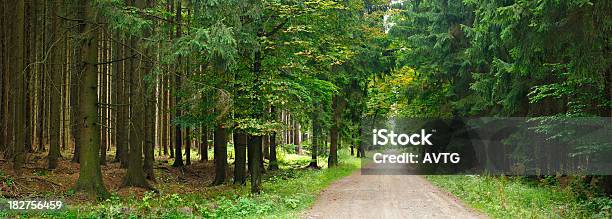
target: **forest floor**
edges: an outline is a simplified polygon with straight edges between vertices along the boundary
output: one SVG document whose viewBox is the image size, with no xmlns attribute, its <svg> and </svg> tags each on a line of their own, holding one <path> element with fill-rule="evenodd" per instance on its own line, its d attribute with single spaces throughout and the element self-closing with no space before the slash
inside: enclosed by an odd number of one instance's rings
<svg viewBox="0 0 612 219">
<path fill-rule="evenodd" d="M 347 151 L 339 151 L 340 166 L 335 168 L 326 168 L 325 163 L 326 157 L 319 157 L 320 169 L 305 168 L 310 161 L 310 156 L 283 153 L 278 153 L 280 170 L 266 172 L 263 177 L 262 192 L 258 196 L 249 193 L 249 185 L 232 185 L 232 171 L 233 155 L 230 149 L 228 161 L 229 165 L 227 183 L 219 186 L 211 186 L 214 175 L 214 164 L 212 160 L 203 162 L 197 160 L 192 152 L 192 164 L 183 168 L 174 168 L 170 166 L 173 160 L 157 156 L 155 163 L 155 171 L 157 182 L 152 183 L 160 193 L 156 193 L 138 188 L 122 187 L 122 179 L 126 172 L 118 164 L 110 162 L 102 167 L 104 182 L 111 195 L 109 199 L 94 202 L 82 194 L 74 191 L 74 186 L 79 174 L 79 165 L 62 158 L 57 169 L 52 171 L 45 170 L 46 160 L 43 154 L 31 154 L 22 176 L 16 176 L 11 169 L 11 163 L 0 159 L 0 198 L 8 198 L 20 200 L 33 199 L 60 199 L 66 203 L 67 208 L 59 211 L 39 211 L 21 212 L 0 210 L 0 218 L 24 217 L 47 218 L 126 218 L 135 216 L 145 218 L 192 218 L 196 217 L 213 218 L 270 218 L 296 218 L 315 202 L 317 195 L 330 184 L 352 173 L 360 167 L 359 159 L 350 156 Z"/>
<path fill-rule="evenodd" d="M 11 164 L 5 160 L 0 160 L 0 176 L 2 183 L 0 190 L 3 197 L 10 198 L 35 198 L 56 197 L 60 194 L 68 204 L 75 204 L 86 201 L 88 198 L 84 194 L 76 193 L 73 189 L 76 182 L 79 176 L 79 164 L 72 162 L 68 159 L 59 159 L 58 166 L 55 170 L 50 170 L 46 169 L 47 163 L 46 155 L 42 153 L 30 154 L 22 175 L 18 176 L 13 172 Z M 213 161 L 192 161 L 192 165 L 181 168 L 172 168 L 169 159 L 157 157 L 155 162 L 156 186 L 161 187 L 165 192 L 182 194 L 185 193 L 195 193 L 200 192 L 211 184 L 214 177 L 214 165 Z M 106 187 L 110 192 L 122 197 L 126 197 L 130 196 L 141 197 L 147 190 L 139 188 L 129 187 L 122 187 L 123 177 L 126 173 L 126 169 L 120 167 L 119 162 L 112 162 L 113 157 L 109 157 L 107 164 L 102 166 L 102 170 L 103 180 Z M 189 187 L 190 189 L 186 190 L 182 187 Z"/>
<path fill-rule="evenodd" d="M 323 191 L 313 207 L 302 216 L 306 218 L 450 218 L 485 218 L 487 217 L 465 206 L 453 196 L 435 187 L 421 176 L 407 175 L 362 175 L 359 171 L 334 183 Z"/>
</svg>

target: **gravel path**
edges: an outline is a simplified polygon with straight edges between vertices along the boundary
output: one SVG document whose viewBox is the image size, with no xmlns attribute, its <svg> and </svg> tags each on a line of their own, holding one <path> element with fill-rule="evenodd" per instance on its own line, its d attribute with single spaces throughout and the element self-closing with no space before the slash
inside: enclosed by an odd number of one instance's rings
<svg viewBox="0 0 612 219">
<path fill-rule="evenodd" d="M 456 198 L 432 185 L 421 176 L 407 175 L 361 175 L 360 170 L 355 173 L 334 183 L 322 192 L 313 207 L 304 214 L 302 218 L 423 218 L 487 218 L 481 214 L 470 209 L 461 203 Z"/>
</svg>

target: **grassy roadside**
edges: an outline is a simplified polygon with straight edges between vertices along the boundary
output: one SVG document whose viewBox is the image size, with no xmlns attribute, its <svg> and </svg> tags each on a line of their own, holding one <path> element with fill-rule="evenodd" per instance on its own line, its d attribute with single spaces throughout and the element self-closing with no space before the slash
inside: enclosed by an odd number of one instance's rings
<svg viewBox="0 0 612 219">
<path fill-rule="evenodd" d="M 66 210 L 55 212 L 51 211 L 35 213 L 0 212 L 0 218 L 11 217 L 72 218 L 116 218 L 135 217 L 158 218 L 191 218 L 195 217 L 216 218 L 296 218 L 303 211 L 312 205 L 320 191 L 336 180 L 349 175 L 360 167 L 359 159 L 352 157 L 343 151 L 339 153 L 340 167 L 329 169 L 325 167 L 319 170 L 303 169 L 311 159 L 307 156 L 292 155 L 290 154 L 282 155 L 280 164 L 281 170 L 265 173 L 261 195 L 250 195 L 249 190 L 249 185 L 243 187 L 230 185 L 211 187 L 202 193 L 185 194 L 181 195 L 161 192 L 161 194 L 147 193 L 141 197 L 120 197 L 115 194 L 108 200 L 95 204 L 85 204 L 70 207 Z M 319 163 L 324 165 L 324 158 L 320 158 Z"/>
<path fill-rule="evenodd" d="M 483 176 L 428 176 L 427 179 L 437 186 L 453 194 L 470 206 L 477 209 L 493 218 L 611 218 L 612 199 L 597 196 L 584 199 L 577 198 L 577 194 L 568 187 L 563 188 L 557 185 L 547 185 L 542 183 L 532 182 L 518 178 L 497 177 Z"/>
</svg>

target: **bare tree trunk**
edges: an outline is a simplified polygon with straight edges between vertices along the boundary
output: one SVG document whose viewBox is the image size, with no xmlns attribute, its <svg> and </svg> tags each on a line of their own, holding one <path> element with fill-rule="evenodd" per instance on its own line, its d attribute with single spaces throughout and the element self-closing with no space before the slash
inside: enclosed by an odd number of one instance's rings
<svg viewBox="0 0 612 219">
<path fill-rule="evenodd" d="M 357 157 L 361 158 L 365 158 L 365 150 L 364 145 L 362 141 L 361 142 L 360 140 L 359 145 L 357 149 Z"/>
<path fill-rule="evenodd" d="M 151 103 L 154 107 L 152 111 L 153 115 L 152 115 L 155 120 L 153 124 L 153 136 L 154 140 L 153 145 L 153 154 L 155 154 L 155 148 L 159 145 L 158 156 L 161 156 L 161 145 L 160 124 L 161 126 L 160 111 L 159 109 L 160 105 L 159 101 L 160 99 L 159 93 L 160 89 L 159 86 L 160 86 L 159 82 L 160 78 L 159 75 L 155 75 L 155 79 L 153 83 L 154 88 L 153 89 L 153 93 Z M 156 62 L 160 62 L 158 58 L 156 58 Z M 159 50 L 159 42 L 157 46 Z"/>
<path fill-rule="evenodd" d="M 301 137 L 301 127 L 298 121 L 296 120 L 294 120 L 293 125 L 293 132 L 292 130 L 293 138 L 293 144 L 296 145 L 297 154 L 302 154 Z"/>
<path fill-rule="evenodd" d="M 6 74 L 0 74 L 0 152 L 4 152 L 6 145 L 4 145 L 4 129 L 7 127 L 4 127 L 4 117 L 5 113 L 4 106 L 5 102 L 4 100 L 6 96 L 4 93 L 5 81 L 4 79 L 9 76 Z M 0 28 L 0 54 L 5 54 L 5 28 Z M 3 0 L 0 4 L 0 26 L 6 27 L 4 22 L 5 18 L 5 3 Z M 4 70 L 7 64 L 5 61 L 5 57 L 9 55 L 3 55 L 0 59 L 0 71 L 5 72 L 9 72 Z"/>
<path fill-rule="evenodd" d="M 235 156 L 234 167 L 234 184 L 238 185 L 242 185 L 246 184 L 246 170 L 247 148 L 247 135 L 241 130 L 235 129 L 233 133 L 234 152 Z"/>
<path fill-rule="evenodd" d="M 227 157 L 227 139 L 226 128 L 222 125 L 218 125 L 214 132 L 214 151 L 215 173 L 215 179 L 212 185 L 220 185 L 224 183 L 226 179 Z"/>
<path fill-rule="evenodd" d="M 203 161 L 208 161 L 208 130 L 206 126 L 202 125 L 202 130 L 200 144 L 200 160 Z"/>
<path fill-rule="evenodd" d="M 182 142 L 181 133 L 182 133 L 180 125 L 176 124 L 175 127 L 175 160 L 172 166 L 177 167 L 183 167 L 182 152 Z M 176 37 L 180 39 L 182 32 L 181 28 L 182 16 L 182 11 L 181 0 L 176 0 L 176 22 L 177 24 Z M 180 70 L 177 70 L 175 78 L 175 90 L 180 89 L 181 85 L 181 74 Z M 175 107 L 177 107 L 176 112 L 176 116 L 179 117 L 182 115 L 182 111 L 177 106 L 179 102 L 179 98 L 175 91 Z M 181 57 L 178 57 L 177 64 L 177 68 L 180 69 L 181 67 Z"/>
<path fill-rule="evenodd" d="M 63 64 L 62 73 L 62 86 L 63 90 L 62 95 L 62 115 L 61 119 L 62 139 L 61 137 L 62 143 L 62 147 L 59 151 L 65 150 L 68 145 L 69 145 L 71 137 L 70 134 L 70 121 L 69 123 L 70 118 L 69 113 L 70 115 L 70 100 L 69 102 L 70 86 L 69 84 L 70 80 L 70 69 L 69 65 L 70 61 L 70 54 L 68 51 L 69 39 L 66 37 L 63 42 L 64 45 L 62 53 L 62 60 Z"/>
<path fill-rule="evenodd" d="M 32 0 L 25 0 L 25 18 L 24 20 L 25 24 L 24 28 L 25 32 L 24 59 L 25 59 L 24 66 L 25 82 L 24 86 L 25 92 L 25 122 L 26 126 L 25 141 L 25 149 L 26 153 L 34 152 L 33 147 L 33 136 L 35 124 L 33 118 L 32 114 L 33 108 L 34 96 L 31 89 L 33 82 L 32 80 L 34 66 L 29 65 L 30 63 L 34 63 L 34 42 L 35 42 L 32 25 L 35 15 L 33 9 L 33 4 Z"/>
<path fill-rule="evenodd" d="M 14 51 L 15 58 L 13 63 L 15 67 L 12 74 L 13 78 L 12 82 L 13 88 L 11 91 L 10 95 L 14 97 L 13 112 L 15 122 L 13 124 L 14 130 L 14 140 L 12 147 L 13 169 L 17 175 L 21 175 L 21 169 L 25 161 L 25 151 L 26 141 L 25 136 L 26 130 L 25 105 L 26 107 L 25 96 L 26 91 L 25 88 L 26 78 L 24 70 L 25 64 L 24 66 L 25 59 L 24 55 L 25 45 L 24 31 L 25 13 L 25 0 L 18 0 L 16 4 L 16 18 L 15 29 L 16 35 L 14 43 L 18 48 Z"/>
<path fill-rule="evenodd" d="M 186 165 L 191 165 L 191 147 L 192 141 L 191 134 L 191 130 L 190 128 L 186 128 L 185 130 L 185 134 L 186 142 L 185 149 Z"/>
<path fill-rule="evenodd" d="M 59 64 L 62 62 L 61 58 L 59 54 L 60 48 L 51 48 L 49 60 L 51 64 L 48 69 L 49 77 L 48 83 L 51 87 L 49 95 L 51 95 L 50 112 L 50 118 L 49 122 L 51 126 L 50 131 L 53 131 L 49 134 L 50 138 L 50 142 L 48 160 L 48 169 L 55 169 L 57 166 L 57 161 L 60 156 L 60 134 L 61 130 L 60 126 L 61 112 L 61 94 L 60 85 L 62 81 L 62 71 Z M 61 2 L 57 1 L 52 3 L 51 2 L 50 16 L 52 20 L 51 28 L 54 33 L 55 38 L 49 41 L 56 41 L 61 31 L 59 22 L 58 12 L 61 6 Z"/>
<path fill-rule="evenodd" d="M 277 154 L 276 132 L 275 132 L 271 134 L 270 135 L 270 152 L 269 165 L 268 169 L 271 170 L 277 170 L 279 169 L 278 165 Z"/>
<path fill-rule="evenodd" d="M 150 185 L 146 182 L 144 174 L 142 158 L 144 138 L 144 131 L 141 115 L 144 111 L 144 107 L 141 107 L 143 103 L 137 96 L 142 95 L 138 87 L 142 86 L 139 75 L 143 73 L 138 68 L 137 70 L 134 61 L 130 61 L 128 66 L 129 66 L 131 76 L 129 80 L 130 106 L 130 118 L 131 122 L 129 127 L 130 131 L 129 139 L 128 162 L 127 174 L 124 179 L 124 186 L 133 186 L 137 187 L 150 188 Z M 136 41 L 134 37 L 130 40 L 132 45 L 136 45 Z"/>
<path fill-rule="evenodd" d="M 155 123 L 148 122 L 144 121 L 145 127 L 145 137 L 144 160 L 144 164 L 143 168 L 145 173 L 145 178 L 154 182 L 155 181 L 154 170 L 154 143 L 155 139 L 154 132 L 155 126 L 154 128 Z M 150 99 L 154 96 L 149 93 L 149 97 L 147 102 L 149 105 L 145 110 L 148 119 L 154 117 L 154 100 Z M 146 67 L 149 69 L 151 68 Z"/>
<path fill-rule="evenodd" d="M 337 155 L 338 135 L 338 127 L 334 124 L 332 124 L 332 126 L 330 130 L 330 149 L 328 159 L 328 167 L 333 167 L 337 165 Z"/>
<path fill-rule="evenodd" d="M 269 170 L 278 170 L 277 151 L 277 136 L 276 132 L 274 132 L 270 134 L 269 144 L 270 142 L 270 151 L 269 166 Z M 272 114 L 272 118 L 278 119 L 278 115 L 276 113 L 275 107 L 271 105 L 270 112 L 271 116 Z"/>
<path fill-rule="evenodd" d="M 260 160 L 261 159 L 262 137 L 260 136 L 249 136 L 248 141 L 249 159 L 248 163 L 249 165 L 249 169 L 251 177 L 251 193 L 259 194 L 260 192 L 261 177 L 263 168 L 262 168 Z"/>
<path fill-rule="evenodd" d="M 80 163 L 80 144 L 76 143 L 80 141 L 80 130 L 78 127 L 83 126 L 82 121 L 79 120 L 80 116 L 79 103 L 80 102 L 79 98 L 80 91 L 81 89 L 79 85 L 80 83 L 80 77 L 82 73 L 79 71 L 84 68 L 80 66 L 82 62 L 83 58 L 81 53 L 81 49 L 82 45 L 78 40 L 80 32 L 73 30 L 73 43 L 71 65 L 72 63 L 72 70 L 70 74 L 70 108 L 71 116 L 70 114 L 71 122 L 71 134 L 74 139 L 74 146 L 72 162 Z"/>
<path fill-rule="evenodd" d="M 38 64 L 33 67 L 37 70 L 35 75 L 37 80 L 36 84 L 37 88 L 35 94 L 37 98 L 35 112 L 36 110 L 35 133 L 36 145 L 38 151 L 45 151 L 45 146 L 43 142 L 43 125 L 45 98 L 44 86 L 45 86 L 47 78 L 47 64 L 39 65 Z M 51 30 L 47 30 L 46 22 L 48 17 L 47 9 L 49 5 L 45 1 L 39 0 L 35 1 L 36 12 L 38 16 L 44 18 L 35 20 L 35 27 L 36 37 L 35 42 L 36 52 L 35 56 L 37 60 L 41 60 L 45 57 L 47 44 L 46 39 Z M 61 90 L 61 86 L 57 88 Z"/>
<path fill-rule="evenodd" d="M 8 121 L 10 111 L 9 96 L 10 87 L 9 82 L 10 74 L 2 74 L 1 88 L 0 92 L 2 96 L 0 100 L 1 101 L 0 106 L 0 152 L 5 153 L 7 151 L 11 136 Z M 6 51 L 9 51 L 8 47 L 10 43 L 11 30 L 13 29 L 10 23 L 7 21 L 9 16 L 9 6 L 6 1 L 0 2 L 0 7 L 2 7 L 2 14 L 0 26 L 7 28 L 0 28 L 0 33 L 3 36 L 0 38 L 1 54 L 8 54 L 0 57 L 0 71 L 5 72 L 11 72 L 10 69 L 10 59 L 11 55 Z"/>
<path fill-rule="evenodd" d="M 173 131 L 171 123 L 173 121 L 174 117 L 172 113 L 171 114 L 171 110 L 174 105 L 174 100 L 175 100 L 172 96 L 170 85 L 172 84 L 172 80 L 170 76 L 167 79 L 167 84 L 168 88 L 166 98 L 167 96 L 167 105 L 166 110 L 167 114 L 166 125 L 166 133 L 168 146 L 168 150 L 170 155 L 170 159 L 174 157 L 173 142 L 174 142 Z"/>
<path fill-rule="evenodd" d="M 312 138 L 311 145 L 312 149 L 311 154 L 311 160 L 308 166 L 309 168 L 313 168 L 318 169 L 318 154 L 320 143 L 319 137 L 321 134 L 321 130 L 320 125 L 318 119 L 319 113 L 318 109 L 317 111 L 313 112 L 311 117 L 312 121 L 312 135 L 311 140 Z"/>
<path fill-rule="evenodd" d="M 287 129 L 286 144 L 292 144 L 293 138 L 293 118 L 291 114 L 289 112 L 287 115 Z M 295 151 L 298 155 L 299 153 L 299 148 L 295 147 Z"/>
<path fill-rule="evenodd" d="M 270 152 L 270 139 L 269 135 L 265 135 L 262 137 L 263 145 L 263 156 L 264 158 L 269 160 Z"/>
<path fill-rule="evenodd" d="M 79 177 L 76 184 L 77 191 L 83 191 L 89 194 L 93 198 L 107 198 L 109 195 L 103 183 L 99 159 L 99 149 L 100 145 L 99 132 L 100 127 L 97 123 L 98 114 L 97 97 L 97 81 L 96 66 L 98 51 L 97 38 L 94 30 L 93 23 L 97 17 L 96 12 L 89 4 L 87 0 L 81 0 L 79 3 L 80 8 L 77 13 L 82 21 L 79 21 L 79 32 L 83 35 L 82 44 L 82 50 L 81 54 L 83 55 L 82 63 L 78 63 L 82 68 L 83 74 L 80 81 L 81 92 L 79 94 L 79 115 L 82 116 L 78 118 L 80 130 L 77 145 L 80 145 L 80 157 L 81 161 Z"/>
<path fill-rule="evenodd" d="M 161 130 L 160 132 L 161 136 L 161 145 L 163 148 L 163 155 L 166 156 L 168 155 L 168 141 L 169 141 L 168 137 L 169 126 L 167 125 L 168 123 L 168 113 L 167 106 L 168 108 L 167 99 L 168 101 L 167 90 L 168 88 L 166 82 L 165 76 L 162 76 L 161 79 L 161 104 L 161 108 L 160 112 L 161 116 L 161 124 L 160 122 Z"/>
<path fill-rule="evenodd" d="M 144 163 L 143 167 L 146 179 L 153 181 L 155 181 L 154 170 L 154 155 L 155 137 L 154 133 L 155 129 L 155 122 L 150 122 L 141 117 L 145 133 L 144 144 Z M 155 118 L 155 95 L 152 93 L 153 89 L 148 89 L 153 87 L 153 84 L 146 84 L 145 77 L 152 75 L 151 71 L 153 67 L 151 61 L 141 59 L 141 64 L 143 61 L 143 72 L 141 74 L 139 79 L 141 83 L 140 90 L 142 94 L 142 105 L 144 108 L 142 112 L 147 116 L 144 118 Z M 150 0 L 138 0 L 138 7 L 144 9 L 152 7 Z M 145 29 L 143 35 L 146 39 L 150 36 L 151 29 Z M 151 48 L 144 48 L 145 54 L 151 54 Z"/>
<path fill-rule="evenodd" d="M 99 65 L 99 76 L 100 74 L 99 83 L 99 88 L 98 92 L 99 98 L 101 104 L 99 109 L 100 113 L 100 122 L 101 128 L 100 137 L 101 141 L 100 154 L 100 161 L 101 165 L 106 165 L 106 153 L 108 140 L 107 138 L 107 134 L 109 131 L 108 127 L 106 123 L 107 115 L 108 101 L 106 97 L 106 91 L 107 83 L 106 85 L 107 64 Z M 100 46 L 99 53 L 101 56 L 99 59 L 99 63 L 107 62 L 106 51 L 106 38 L 103 29 L 100 33 Z"/>
<path fill-rule="evenodd" d="M 124 68 L 125 61 L 120 61 L 113 64 L 113 71 L 116 94 L 117 98 L 115 99 L 116 125 L 116 149 L 114 162 L 120 162 L 120 166 L 123 168 L 127 168 L 127 150 L 129 145 L 128 140 L 128 128 L 129 126 L 128 121 L 129 109 L 127 105 L 129 101 L 126 94 L 126 89 L 127 85 L 126 80 L 126 75 Z M 119 42 L 115 42 L 114 45 L 113 59 L 117 60 L 125 58 L 128 54 L 125 47 Z M 115 33 L 116 40 L 121 40 L 119 34 Z"/>
<path fill-rule="evenodd" d="M 131 122 L 130 127 L 128 160 L 128 166 L 126 175 L 124 179 L 124 186 L 131 186 L 152 189 L 152 186 L 146 181 L 142 157 L 143 153 L 143 145 L 146 149 L 147 131 L 143 117 L 144 117 L 147 111 L 146 106 L 144 75 L 148 73 L 148 67 L 141 67 L 144 61 L 142 55 L 138 55 L 138 60 L 133 59 L 136 57 L 132 56 L 131 60 L 128 65 L 130 70 L 129 88 L 130 104 L 130 118 Z M 131 36 L 129 45 L 133 48 L 141 48 L 135 36 Z M 136 7 L 142 9 L 146 8 L 145 0 L 135 0 Z M 128 53 L 132 54 L 136 54 L 131 48 Z M 140 63 L 135 63 L 137 61 Z"/>
<path fill-rule="evenodd" d="M 344 109 L 345 101 L 338 99 L 342 97 L 334 95 L 332 102 L 333 113 L 332 118 L 332 125 L 330 129 L 330 153 L 328 159 L 328 167 L 333 167 L 338 165 L 337 151 L 338 147 L 339 133 L 341 114 Z"/>
</svg>

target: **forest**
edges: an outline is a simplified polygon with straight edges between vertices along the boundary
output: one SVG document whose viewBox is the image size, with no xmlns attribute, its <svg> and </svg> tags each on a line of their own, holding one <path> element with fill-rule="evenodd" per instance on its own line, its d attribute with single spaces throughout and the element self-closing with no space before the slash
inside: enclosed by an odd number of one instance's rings
<svg viewBox="0 0 612 219">
<path fill-rule="evenodd" d="M 604 0 L 482 0 L 409 0 L 96 0 L 3 0 L 0 4 L 0 197 L 9 199 L 60 198 L 68 204 L 66 211 L 17 213 L 23 217 L 172 217 L 234 218 L 239 217 L 298 217 L 317 200 L 317 195 L 330 184 L 360 168 L 359 161 L 365 154 L 361 139 L 362 119 L 370 117 L 430 118 L 474 117 L 542 117 L 559 119 L 593 117 L 612 123 L 612 15 L 612 2 Z M 426 178 L 490 217 L 513 217 L 497 212 L 515 202 L 523 216 L 531 211 L 537 217 L 610 217 L 612 213 L 612 175 L 544 175 L 531 177 L 486 176 L 464 179 L 459 176 L 432 176 Z M 516 202 L 491 200 L 493 206 L 474 204 L 471 190 L 464 190 L 461 183 L 522 185 L 557 192 L 563 196 L 548 209 L 525 197 Z M 567 152 L 594 159 L 609 159 L 601 155 L 612 152 L 612 141 L 576 146 L 580 150 Z M 0 210 L 0 217 L 16 217 L 14 212 Z M 564 139 L 550 132 L 553 144 Z M 492 186 L 488 192 L 498 194 L 502 189 Z"/>
</svg>

